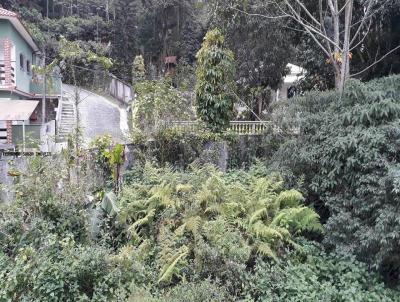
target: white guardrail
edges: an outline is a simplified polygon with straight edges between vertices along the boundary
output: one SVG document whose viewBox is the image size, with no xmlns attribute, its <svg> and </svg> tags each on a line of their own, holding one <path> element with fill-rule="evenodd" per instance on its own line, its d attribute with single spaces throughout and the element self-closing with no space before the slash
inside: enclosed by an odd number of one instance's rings
<svg viewBox="0 0 400 302">
<path fill-rule="evenodd" d="M 259 135 L 265 133 L 270 127 L 270 122 L 260 121 L 231 121 L 228 130 L 232 131 L 240 135 Z M 169 121 L 164 124 L 164 128 L 176 128 L 189 131 L 195 131 L 199 126 L 199 122 L 195 121 Z"/>
</svg>

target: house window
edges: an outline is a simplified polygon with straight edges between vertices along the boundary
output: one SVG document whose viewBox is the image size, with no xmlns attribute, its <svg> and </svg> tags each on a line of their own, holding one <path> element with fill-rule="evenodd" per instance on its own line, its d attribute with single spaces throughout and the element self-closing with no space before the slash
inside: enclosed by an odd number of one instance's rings
<svg viewBox="0 0 400 302">
<path fill-rule="evenodd" d="M 20 54 L 20 69 L 23 70 L 24 70 L 24 63 L 25 59 L 23 54 Z"/>
<path fill-rule="evenodd" d="M 26 61 L 26 67 L 28 75 L 29 74 L 31 73 L 31 64 L 29 60 Z"/>
</svg>

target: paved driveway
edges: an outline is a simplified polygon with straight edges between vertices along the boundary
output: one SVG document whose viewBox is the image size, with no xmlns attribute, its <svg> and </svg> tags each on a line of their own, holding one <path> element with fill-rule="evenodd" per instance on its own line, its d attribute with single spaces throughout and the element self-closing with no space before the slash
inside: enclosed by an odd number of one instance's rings
<svg viewBox="0 0 400 302">
<path fill-rule="evenodd" d="M 118 106 L 106 98 L 88 91 L 80 88 L 79 90 L 80 94 L 80 99 L 81 101 L 78 107 L 80 116 L 80 124 L 83 131 L 83 136 L 85 144 L 89 144 L 95 137 L 107 134 L 111 135 L 114 141 L 121 143 L 126 142 L 126 136 L 128 132 L 128 124 L 127 113 L 124 107 Z M 69 85 L 64 85 L 63 90 L 70 96 L 74 94 L 74 87 Z"/>
</svg>

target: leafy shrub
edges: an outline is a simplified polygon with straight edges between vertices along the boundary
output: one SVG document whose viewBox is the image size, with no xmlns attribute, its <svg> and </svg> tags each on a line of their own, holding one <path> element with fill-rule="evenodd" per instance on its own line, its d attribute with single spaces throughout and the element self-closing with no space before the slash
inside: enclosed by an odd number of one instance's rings
<svg viewBox="0 0 400 302">
<path fill-rule="evenodd" d="M 0 301 L 144 301 L 148 302 L 171 301 L 262 301 L 274 297 L 276 301 L 284 300 L 287 283 L 293 301 L 305 301 L 317 291 L 325 291 L 326 297 L 352 297 L 356 302 L 359 297 L 371 302 L 375 298 L 390 302 L 392 293 L 386 289 L 358 263 L 336 257 L 329 257 L 315 248 L 310 248 L 297 238 L 302 234 L 322 232 L 317 215 L 311 208 L 303 206 L 304 200 L 301 194 L 294 190 L 284 190 L 282 179 L 276 175 L 271 175 L 265 167 L 258 165 L 247 171 L 239 171 L 223 174 L 208 166 L 180 172 L 167 168 L 160 169 L 148 164 L 135 175 L 133 184 L 125 187 L 118 203 L 114 205 L 117 218 L 107 221 L 98 240 L 94 241 L 87 233 L 91 210 L 83 195 L 92 192 L 92 185 L 81 175 L 83 183 L 62 175 L 65 163 L 54 160 L 34 159 L 28 171 L 22 173 L 21 181 L 17 188 L 18 198 L 13 204 L 3 206 L 0 213 Z M 347 271 L 347 262 L 351 268 Z"/>
<path fill-rule="evenodd" d="M 133 112 L 133 123 L 136 130 L 144 133 L 149 136 L 152 136 L 158 129 L 163 127 L 171 121 L 184 120 L 189 120 L 193 115 L 191 108 L 191 104 L 185 99 L 180 91 L 172 86 L 167 80 L 162 81 L 146 81 L 136 84 L 135 87 L 137 93 L 137 97 L 134 103 Z"/>
<path fill-rule="evenodd" d="M 304 174 L 308 190 L 309 200 L 313 200 L 322 215 L 327 221 L 326 243 L 339 250 L 357 255 L 359 259 L 385 272 L 393 281 L 400 277 L 400 264 L 399 251 L 400 233 L 398 184 L 400 133 L 398 125 L 400 120 L 400 76 L 393 76 L 364 84 L 357 81 L 350 81 L 342 97 L 337 92 L 311 93 L 302 98 L 291 100 L 291 104 L 275 112 L 283 131 L 289 132 L 294 129 L 301 129 L 299 134 L 284 142 L 271 161 L 278 163 L 281 171 L 291 171 L 297 177 Z"/>
<path fill-rule="evenodd" d="M 42 247 L 37 249 L 30 246 L 19 250 L 14 259 L 6 259 L 6 265 L 1 265 L 4 260 L 0 258 L 0 299 L 16 301 L 108 301 L 118 287 L 127 286 L 130 282 L 144 278 L 145 274 L 142 268 L 138 265 L 129 265 L 125 262 L 125 267 L 119 264 L 109 251 L 97 246 L 80 246 L 68 237 L 61 239 L 55 236 L 47 236 L 42 242 Z"/>
<path fill-rule="evenodd" d="M 91 183 L 85 179 L 84 171 L 80 171 L 81 183 L 65 175 L 67 170 L 63 159 L 54 159 L 32 158 L 29 162 L 27 171 L 23 172 L 20 182 L 16 187 L 16 199 L 11 205 L 3 205 L 0 214 L 0 301 L 109 301 L 117 289 L 123 289 L 133 282 L 143 283 L 148 275 L 140 264 L 122 253 L 116 253 L 89 239 L 88 230 L 90 208 L 86 200 L 86 194 L 91 191 Z"/>
<path fill-rule="evenodd" d="M 201 282 L 191 283 L 184 283 L 177 286 L 164 295 L 163 301 L 178 302 L 218 302 L 233 301 L 229 295 L 225 288 L 220 286 L 214 282 L 206 280 Z"/>
<path fill-rule="evenodd" d="M 288 255 L 278 263 L 269 263 L 258 261 L 253 274 L 250 278 L 248 293 L 256 301 L 294 301 L 308 301 L 345 302 L 352 301 L 356 302 L 377 301 L 398 301 L 398 293 L 388 289 L 380 282 L 376 275 L 369 273 L 367 267 L 363 264 L 350 257 L 326 254 L 319 245 L 303 243 L 303 249 L 300 253 L 296 252 Z"/>
<path fill-rule="evenodd" d="M 166 289 L 153 294 L 148 290 L 144 288 L 139 288 L 134 286 L 129 289 L 132 293 L 127 301 L 130 302 L 211 302 L 234 301 L 234 297 L 230 296 L 226 289 L 209 280 L 205 280 L 198 282 L 182 283 L 170 289 Z"/>
<path fill-rule="evenodd" d="M 225 141 L 233 143 L 236 141 L 236 135 L 230 132 L 214 133 L 207 129 L 200 124 L 195 131 L 185 130 L 173 127 L 159 131 L 154 135 L 154 139 L 148 147 L 149 153 L 156 159 L 158 163 L 163 164 L 168 163 L 172 164 L 176 167 L 186 168 L 195 161 L 201 161 L 205 148 L 208 143 L 221 143 Z M 216 162 L 211 160 L 208 162 Z M 209 156 L 215 155 L 214 153 Z"/>
<path fill-rule="evenodd" d="M 14 188 L 15 200 L 11 205 L 4 207 L 0 214 L 0 248 L 7 253 L 12 253 L 27 245 L 33 244 L 40 245 L 41 232 L 45 233 L 49 232 L 62 236 L 67 233 L 72 235 L 77 242 L 85 242 L 87 238 L 86 196 L 90 192 L 92 184 L 86 178 L 82 172 L 81 176 L 82 182 L 71 181 L 65 161 L 61 160 L 33 157 L 28 160 L 28 167 Z"/>
</svg>

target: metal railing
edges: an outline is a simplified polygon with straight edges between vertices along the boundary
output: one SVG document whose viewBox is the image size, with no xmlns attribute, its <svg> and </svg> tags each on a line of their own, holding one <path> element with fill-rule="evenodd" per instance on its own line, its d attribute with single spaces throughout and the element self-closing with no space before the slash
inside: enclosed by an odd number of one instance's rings
<svg viewBox="0 0 400 302">
<path fill-rule="evenodd" d="M 30 93 L 38 95 L 43 95 L 44 93 L 44 89 L 46 89 L 45 94 L 49 96 L 60 96 L 61 94 L 62 86 L 62 82 L 60 73 L 56 70 L 53 73 L 46 75 L 46 87 L 44 87 L 43 78 L 45 78 L 41 75 L 36 75 L 34 74 L 30 82 Z"/>
<path fill-rule="evenodd" d="M 124 103 L 125 104 L 129 105 L 130 103 L 133 99 L 133 90 L 132 86 L 126 83 L 112 75 L 110 75 L 111 79 L 110 83 L 108 87 L 108 93 L 116 99 Z"/>
</svg>

